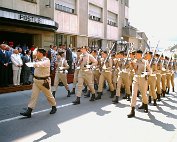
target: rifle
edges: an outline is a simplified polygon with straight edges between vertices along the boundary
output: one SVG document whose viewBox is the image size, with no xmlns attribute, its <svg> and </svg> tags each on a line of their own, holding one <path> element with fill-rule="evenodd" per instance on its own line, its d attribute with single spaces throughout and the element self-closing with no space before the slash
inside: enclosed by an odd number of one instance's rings
<svg viewBox="0 0 177 142">
<path fill-rule="evenodd" d="M 155 55 L 155 53 L 160 41 L 158 41 L 157 45 L 154 51 L 149 64 L 151 66 L 153 59 Z"/>
<path fill-rule="evenodd" d="M 107 57 L 106 58 L 101 65 L 101 70 L 105 64 L 108 60 L 110 56 L 112 51 L 114 48 L 115 42 L 114 42 L 111 48 L 108 53 Z"/>
</svg>

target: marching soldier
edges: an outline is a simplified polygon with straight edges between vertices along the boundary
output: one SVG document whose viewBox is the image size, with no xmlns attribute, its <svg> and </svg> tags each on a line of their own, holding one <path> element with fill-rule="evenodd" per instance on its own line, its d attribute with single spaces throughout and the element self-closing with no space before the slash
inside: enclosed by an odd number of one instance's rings
<svg viewBox="0 0 177 142">
<path fill-rule="evenodd" d="M 162 70 L 161 71 L 161 76 L 162 90 L 162 96 L 165 97 L 166 91 L 166 69 L 164 68 L 165 60 L 163 54 L 160 58 L 161 62 L 160 60 L 160 63 L 158 63 L 158 69 Z"/>
<path fill-rule="evenodd" d="M 165 60 L 164 65 L 166 72 L 166 94 L 169 94 L 170 86 L 171 77 L 171 73 L 169 69 L 169 64 L 171 59 L 169 57 L 165 56 Z"/>
<path fill-rule="evenodd" d="M 116 97 L 115 98 L 112 102 L 114 103 L 118 103 L 119 98 L 120 96 L 122 82 L 125 86 L 126 96 L 124 98 L 128 100 L 126 101 L 130 101 L 130 93 L 131 95 L 130 88 L 130 80 L 129 76 L 130 68 L 130 62 L 128 60 L 130 59 L 126 58 L 124 60 L 124 51 L 121 51 L 119 52 L 120 56 L 119 55 L 120 59 L 118 64 L 119 64 L 118 68 L 119 66 L 119 71 L 117 81 Z M 127 58 L 129 55 L 128 53 Z"/>
<path fill-rule="evenodd" d="M 156 90 L 155 92 L 156 86 L 156 76 L 157 66 L 155 58 L 153 58 L 152 54 L 154 53 L 150 52 L 147 52 L 145 58 L 146 60 L 150 62 L 150 64 L 149 62 L 151 68 L 151 72 L 148 78 L 149 93 L 149 103 L 151 103 L 151 97 L 153 97 L 154 104 L 152 105 L 156 106 L 157 105 L 156 101 L 157 99 Z"/>
<path fill-rule="evenodd" d="M 78 75 L 80 67 L 77 67 L 79 59 L 80 59 L 81 52 L 79 48 L 77 51 L 77 57 L 75 65 L 75 68 L 73 82 L 73 88 L 71 94 L 75 94 L 75 91 L 76 85 L 78 81 Z"/>
<path fill-rule="evenodd" d="M 101 99 L 101 94 L 102 96 L 104 82 L 105 80 L 107 81 L 111 92 L 111 96 L 109 97 L 113 98 L 115 93 L 114 88 L 112 81 L 112 59 L 110 58 L 108 58 L 108 54 L 107 51 L 103 51 L 102 53 L 101 64 L 101 74 L 99 80 L 98 92 L 97 92 L 98 94 L 96 98 L 96 100 Z"/>
<path fill-rule="evenodd" d="M 68 71 L 67 70 L 69 69 L 69 65 L 68 65 L 67 61 L 64 56 L 64 52 L 62 51 L 58 52 L 59 55 L 57 57 L 58 59 L 56 63 L 56 70 L 54 82 L 54 86 L 53 91 L 52 93 L 55 98 L 56 91 L 58 87 L 59 82 L 61 81 L 65 87 L 65 89 L 66 89 L 68 93 L 67 97 L 70 97 L 70 92 L 67 81 L 67 75 Z"/>
<path fill-rule="evenodd" d="M 54 114 L 57 111 L 55 98 L 53 96 L 51 92 L 51 87 L 50 70 L 50 61 L 49 59 L 45 57 L 46 53 L 47 52 L 43 49 L 38 49 L 37 53 L 36 57 L 37 56 L 38 61 L 34 63 L 34 69 L 35 67 L 34 74 L 34 80 L 32 90 L 32 95 L 30 101 L 28 105 L 28 109 L 24 112 L 20 113 L 20 114 L 29 118 L 31 117 L 31 113 L 34 108 L 35 108 L 40 91 L 42 91 L 45 95 L 46 96 L 49 103 L 52 107 L 52 111 L 51 109 L 50 114 Z"/>
<path fill-rule="evenodd" d="M 132 90 L 131 108 L 131 110 L 130 114 L 127 115 L 129 119 L 130 118 L 135 116 L 135 108 L 136 104 L 137 94 L 138 89 L 139 89 L 142 96 L 142 106 L 139 107 L 139 109 L 144 109 L 144 112 L 147 113 L 148 111 L 148 100 L 146 95 L 147 89 L 147 75 L 142 73 L 147 71 L 151 71 L 150 70 L 149 66 L 146 60 L 142 59 L 142 51 L 140 50 L 138 50 L 135 55 L 136 56 L 136 60 L 132 62 L 131 63 L 131 64 L 135 71 L 135 74 L 133 79 Z"/>
<path fill-rule="evenodd" d="M 160 55 L 158 54 L 156 54 L 155 57 L 157 61 L 157 65 L 156 78 L 156 88 L 157 100 L 160 101 L 161 100 L 161 96 L 162 92 L 161 89 L 162 91 L 161 86 L 161 65 L 162 63 L 160 59 Z"/>
<path fill-rule="evenodd" d="M 175 68 L 174 67 L 173 60 L 171 59 L 168 65 L 168 69 L 171 76 L 170 79 L 171 84 L 172 88 L 172 92 L 176 92 L 174 90 L 174 72 Z"/>
<path fill-rule="evenodd" d="M 87 48 L 85 45 L 84 47 L 80 47 L 82 48 L 80 49 L 82 53 L 80 58 L 78 66 L 80 66 L 80 68 L 78 76 L 78 89 L 76 95 L 77 97 L 75 101 L 73 101 L 74 106 L 75 105 L 80 104 L 80 99 L 82 92 L 83 83 L 85 82 L 89 88 L 92 94 L 90 101 L 94 101 L 95 99 L 95 92 L 93 80 L 93 73 L 91 68 L 94 66 L 96 66 L 98 62 L 97 61 L 92 55 L 87 52 Z"/>
</svg>

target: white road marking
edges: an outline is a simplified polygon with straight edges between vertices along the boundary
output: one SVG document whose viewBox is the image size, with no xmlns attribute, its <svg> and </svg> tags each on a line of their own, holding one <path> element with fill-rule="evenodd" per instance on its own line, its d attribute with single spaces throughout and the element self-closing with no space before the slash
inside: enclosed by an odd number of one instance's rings
<svg viewBox="0 0 177 142">
<path fill-rule="evenodd" d="M 10 121 L 19 119 L 25 117 L 23 116 L 20 115 L 20 116 L 10 118 L 2 120 L 0 120 L 0 125 L 2 123 L 9 122 Z M 44 112 L 49 111 L 52 109 L 50 108 L 51 109 L 40 110 L 42 111 L 33 112 L 32 115 L 37 114 Z M 67 103 L 69 104 L 65 104 L 63 105 L 57 106 L 58 110 L 60 108 L 66 107 L 72 105 L 72 103 Z"/>
</svg>

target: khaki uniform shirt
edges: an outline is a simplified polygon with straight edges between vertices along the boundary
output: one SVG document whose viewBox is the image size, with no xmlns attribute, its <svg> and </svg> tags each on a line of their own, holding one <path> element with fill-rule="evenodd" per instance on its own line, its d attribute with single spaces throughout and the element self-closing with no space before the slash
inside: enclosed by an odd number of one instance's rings
<svg viewBox="0 0 177 142">
<path fill-rule="evenodd" d="M 46 77 L 50 76 L 50 61 L 47 57 L 43 57 L 41 60 L 37 61 L 34 65 L 35 70 L 34 71 L 34 76 L 39 77 Z"/>
</svg>

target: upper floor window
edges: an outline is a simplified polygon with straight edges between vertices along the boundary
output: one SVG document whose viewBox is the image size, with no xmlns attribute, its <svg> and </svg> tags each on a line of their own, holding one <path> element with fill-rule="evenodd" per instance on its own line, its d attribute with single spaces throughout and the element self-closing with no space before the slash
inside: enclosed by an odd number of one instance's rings
<svg viewBox="0 0 177 142">
<path fill-rule="evenodd" d="M 117 22 L 118 21 L 117 18 L 118 20 L 117 16 L 118 18 L 117 14 L 113 13 L 108 11 L 107 24 L 113 26 L 117 26 L 118 25 Z"/>
<path fill-rule="evenodd" d="M 37 0 L 23 0 L 25 1 L 33 3 L 37 3 Z"/>
<path fill-rule="evenodd" d="M 55 7 L 56 10 L 60 10 L 68 13 L 75 13 L 76 11 L 76 0 L 56 0 Z"/>
<path fill-rule="evenodd" d="M 89 4 L 89 18 L 90 20 L 99 21 L 101 22 L 102 16 L 102 8 L 99 7 L 91 4 Z"/>
</svg>

